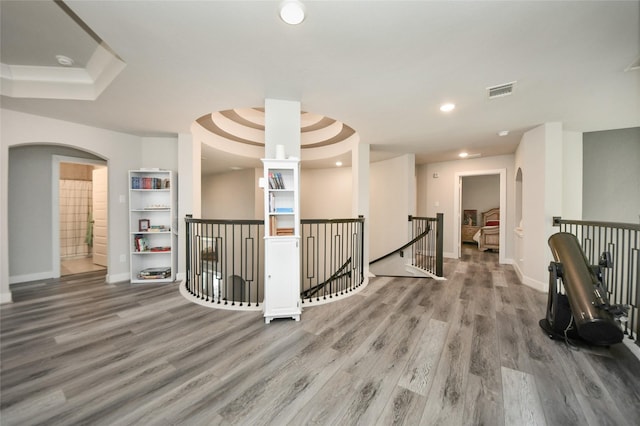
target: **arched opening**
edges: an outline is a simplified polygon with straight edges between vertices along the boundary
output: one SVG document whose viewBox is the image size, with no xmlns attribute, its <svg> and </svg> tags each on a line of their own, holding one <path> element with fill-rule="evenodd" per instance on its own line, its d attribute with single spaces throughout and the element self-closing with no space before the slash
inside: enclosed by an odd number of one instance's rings
<svg viewBox="0 0 640 426">
<path fill-rule="evenodd" d="M 9 146 L 8 201 L 8 210 L 9 282 L 14 283 L 60 277 L 61 242 L 60 213 L 60 163 L 66 159 L 70 162 L 81 162 L 91 164 L 106 169 L 107 164 L 104 159 L 91 153 L 74 147 L 56 144 L 34 143 Z"/>
<path fill-rule="evenodd" d="M 516 175 L 515 182 L 515 195 L 516 199 L 515 206 L 515 214 L 516 226 L 518 230 L 522 230 L 522 215 L 523 207 L 522 209 L 523 197 L 523 178 L 522 169 L 518 168 Z"/>
</svg>

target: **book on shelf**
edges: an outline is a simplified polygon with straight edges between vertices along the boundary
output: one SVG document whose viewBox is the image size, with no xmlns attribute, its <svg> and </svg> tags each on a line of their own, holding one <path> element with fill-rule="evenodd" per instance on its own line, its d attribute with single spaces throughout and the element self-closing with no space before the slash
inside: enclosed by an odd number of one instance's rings
<svg viewBox="0 0 640 426">
<path fill-rule="evenodd" d="M 274 211 L 274 212 L 279 213 L 293 213 L 293 211 L 294 211 L 292 207 L 276 207 Z"/>
<path fill-rule="evenodd" d="M 138 252 L 142 252 L 149 251 L 149 244 L 147 240 L 144 236 L 140 234 L 136 234 L 134 238 L 135 251 Z"/>
<path fill-rule="evenodd" d="M 276 236 L 290 236 L 294 235 L 294 228 L 288 228 L 290 227 L 286 228 L 276 228 Z"/>
<path fill-rule="evenodd" d="M 286 227 L 278 226 L 278 221 L 276 216 L 269 216 L 269 236 L 293 236 L 295 228 L 293 227 Z"/>
<path fill-rule="evenodd" d="M 141 270 L 138 274 L 138 279 L 158 279 L 169 278 L 171 275 L 171 267 L 152 267 Z"/>
<path fill-rule="evenodd" d="M 286 189 L 285 186 L 282 176 L 283 175 L 279 172 L 269 172 L 269 188 L 272 189 Z"/>
<path fill-rule="evenodd" d="M 131 176 L 131 189 L 166 189 L 170 188 L 170 180 L 161 178 L 151 177 L 135 176 Z"/>
<path fill-rule="evenodd" d="M 155 247 L 151 247 L 150 250 L 152 252 L 169 252 L 171 249 L 171 247 L 167 246 L 159 246 Z"/>
</svg>

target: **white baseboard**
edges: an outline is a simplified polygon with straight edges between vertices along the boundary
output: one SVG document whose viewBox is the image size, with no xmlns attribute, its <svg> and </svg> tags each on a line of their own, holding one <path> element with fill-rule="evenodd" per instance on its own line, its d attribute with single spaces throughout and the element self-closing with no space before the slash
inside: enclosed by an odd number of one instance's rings
<svg viewBox="0 0 640 426">
<path fill-rule="evenodd" d="M 442 277 L 439 277 L 429 272 L 410 264 L 411 263 L 407 263 L 406 265 L 405 263 L 405 270 L 410 273 L 414 276 L 419 277 L 426 277 L 431 278 L 438 281 L 446 281 L 446 278 Z"/>
<path fill-rule="evenodd" d="M 458 255 L 452 252 L 443 252 L 443 257 L 445 258 L 458 259 Z"/>
<path fill-rule="evenodd" d="M 512 265 L 518 277 L 523 284 L 536 290 L 542 292 L 546 293 L 548 290 L 548 283 L 544 283 L 529 277 L 525 276 L 521 270 L 520 271 L 519 265 L 515 262 L 513 262 Z"/>
<path fill-rule="evenodd" d="M 185 281 L 186 279 L 186 272 L 178 272 L 176 275 L 176 281 Z"/>
<path fill-rule="evenodd" d="M 53 278 L 53 271 L 48 271 L 44 272 L 34 273 L 29 274 L 19 275 L 9 277 L 9 284 L 13 284 L 41 280 Z"/>
<path fill-rule="evenodd" d="M 12 303 L 13 301 L 11 292 L 4 292 L 0 293 L 0 304 Z"/>
<path fill-rule="evenodd" d="M 115 283 L 127 281 L 131 280 L 130 279 L 130 274 L 127 272 L 123 273 L 117 274 L 107 274 L 106 278 L 106 282 L 110 284 Z"/>
</svg>

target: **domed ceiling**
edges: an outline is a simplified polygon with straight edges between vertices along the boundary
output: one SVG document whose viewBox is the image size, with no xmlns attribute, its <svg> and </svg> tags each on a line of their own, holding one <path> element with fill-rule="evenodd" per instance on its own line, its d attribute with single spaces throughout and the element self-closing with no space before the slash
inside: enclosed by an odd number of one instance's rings
<svg viewBox="0 0 640 426">
<path fill-rule="evenodd" d="M 205 146 L 203 156 L 207 161 L 216 156 L 223 158 L 225 163 L 229 162 L 229 154 L 247 157 L 257 160 L 264 157 L 265 137 L 265 112 L 263 107 L 224 110 L 201 116 L 195 122 L 195 133 L 200 135 Z M 345 164 L 350 163 L 350 157 L 343 154 L 350 152 L 354 143 L 358 142 L 358 136 L 356 131 L 348 125 L 332 118 L 308 112 L 301 112 L 301 160 L 305 165 L 314 167 L 311 163 L 315 161 L 320 167 L 319 160 L 325 159 L 324 166 L 328 166 L 335 159 L 346 160 Z M 246 161 L 242 162 L 242 167 L 246 167 Z"/>
</svg>

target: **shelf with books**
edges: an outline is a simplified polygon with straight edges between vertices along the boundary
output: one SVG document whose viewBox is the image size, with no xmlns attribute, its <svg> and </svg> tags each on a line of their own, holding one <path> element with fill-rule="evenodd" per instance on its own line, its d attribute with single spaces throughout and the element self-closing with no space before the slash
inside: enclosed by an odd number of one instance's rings
<svg viewBox="0 0 640 426">
<path fill-rule="evenodd" d="M 132 283 L 151 282 L 169 282 L 175 280 L 175 271 L 177 267 L 177 258 L 174 250 L 177 245 L 177 236 L 173 230 L 177 228 L 176 212 L 177 198 L 175 179 L 175 174 L 171 171 L 155 169 L 129 171 L 130 188 L 129 193 L 129 214 L 131 247 L 130 252 L 130 279 Z M 146 273 L 151 271 L 160 273 Z"/>
<path fill-rule="evenodd" d="M 265 215 L 267 230 L 266 235 L 275 237 L 284 236 L 299 235 L 299 205 L 298 196 L 299 163 L 295 160 L 263 160 L 265 165 L 264 178 L 266 183 L 265 188 Z"/>
</svg>

